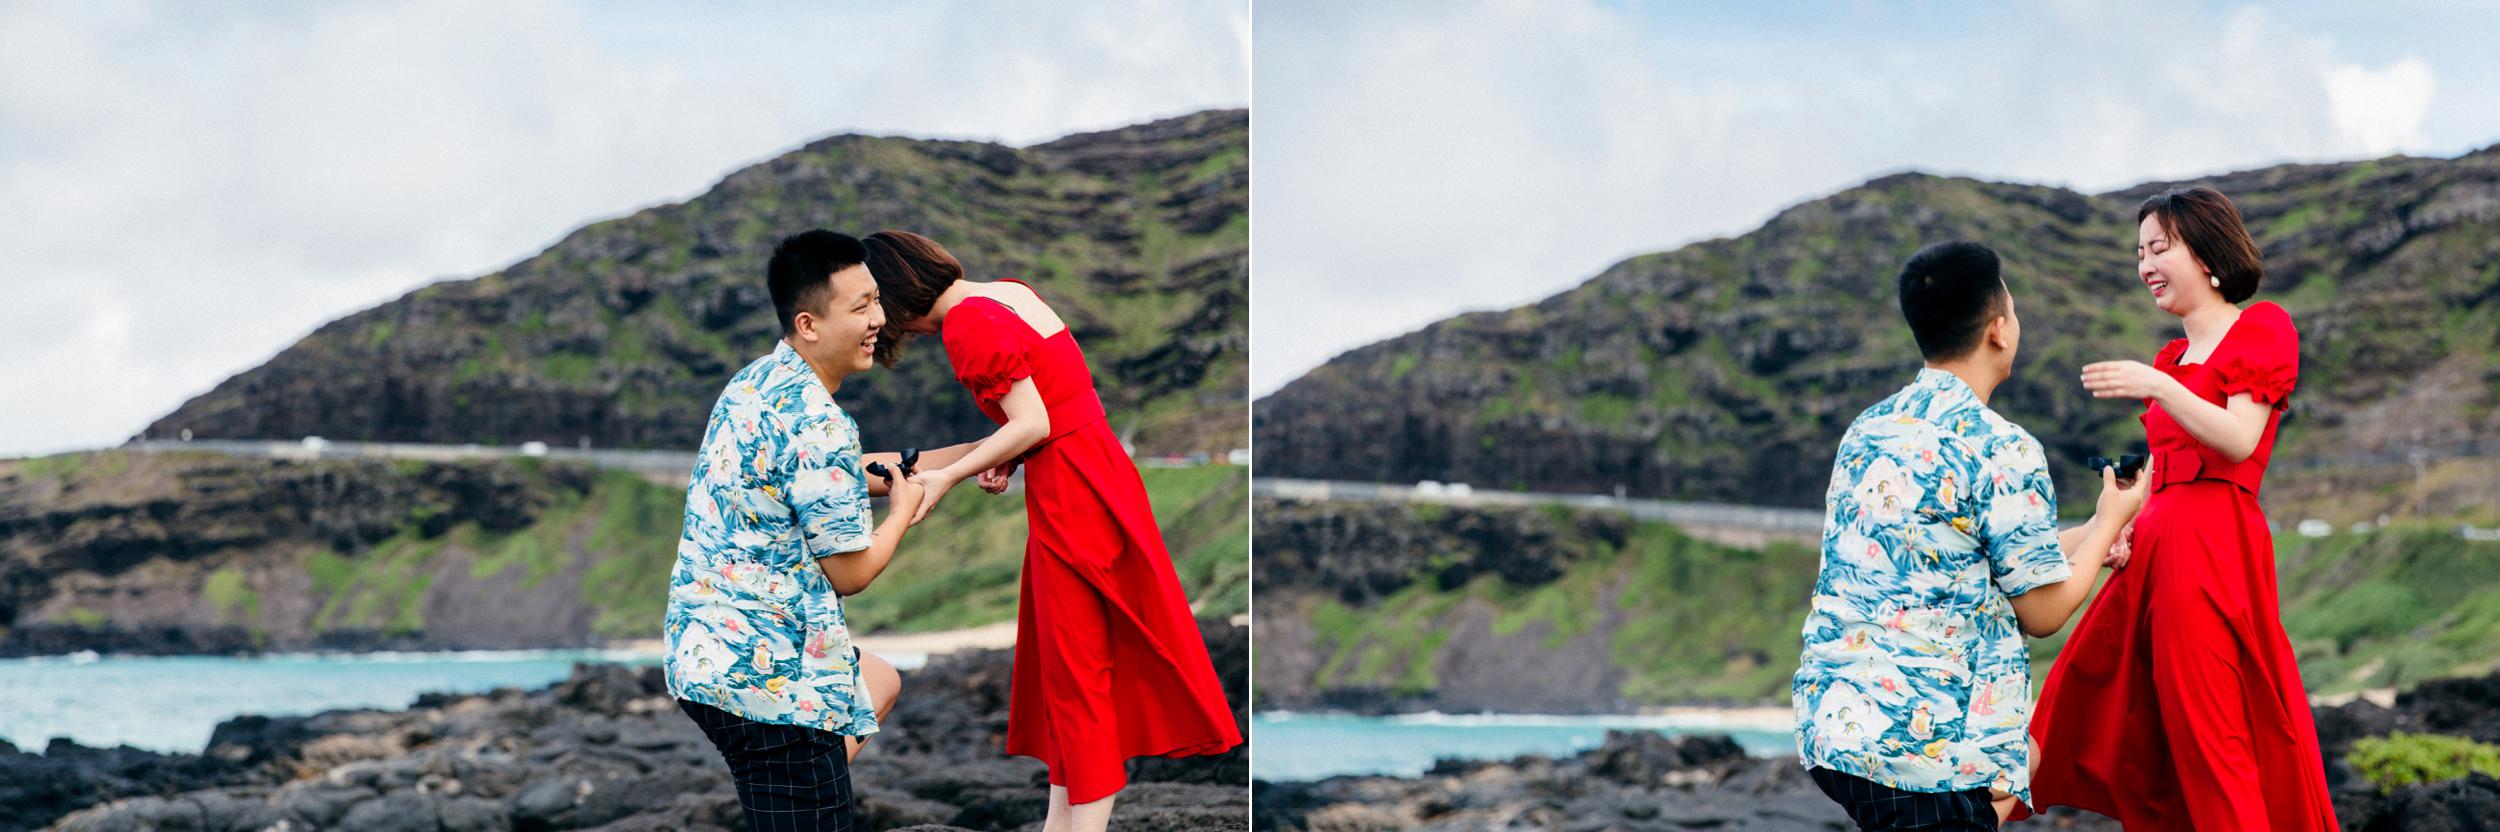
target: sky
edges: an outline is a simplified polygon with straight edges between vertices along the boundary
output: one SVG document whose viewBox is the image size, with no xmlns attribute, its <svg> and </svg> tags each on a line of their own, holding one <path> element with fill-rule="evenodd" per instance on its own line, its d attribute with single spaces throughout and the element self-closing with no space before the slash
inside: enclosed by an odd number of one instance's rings
<svg viewBox="0 0 2500 832">
<path fill-rule="evenodd" d="M 2352 160 L 2398 153 L 2449 157 L 2500 142 L 2499 1 L 2467 0 L 2264 4 L 2083 0 L 2001 3 L 1616 3 L 1563 0 L 1350 4 L 1320 0 L 1258 0 L 1254 14 L 1252 395 L 1262 397 L 1335 355 L 1468 310 L 1509 308 L 1571 288 L 1625 257 L 1752 230 L 1778 211 L 1902 169 L 2065 186 L 2090 192 L 2290 162 Z"/>
<path fill-rule="evenodd" d="M 827 135 L 849 132 L 1030 143 L 1250 101 L 1249 2 L 1110 2 L 706 3 L 423 0 L 309 4 L 0 0 L 0 306 L 0 457 L 114 445 L 230 375 L 258 365 L 323 323 L 440 280 L 475 277 L 529 257 L 583 224 L 699 195 L 726 174 Z"/>
</svg>

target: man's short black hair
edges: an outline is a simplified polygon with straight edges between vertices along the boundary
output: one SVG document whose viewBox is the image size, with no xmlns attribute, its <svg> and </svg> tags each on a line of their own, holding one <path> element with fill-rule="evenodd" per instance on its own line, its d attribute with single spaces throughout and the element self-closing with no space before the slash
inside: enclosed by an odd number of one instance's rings
<svg viewBox="0 0 2500 832">
<path fill-rule="evenodd" d="M 1961 358 L 1977 347 L 1989 322 L 2007 310 L 2008 291 L 2000 275 L 1998 254 L 1986 246 L 1964 240 L 1932 244 L 1919 250 L 1905 264 L 1898 278 L 1899 304 L 1923 355 L 1928 361 L 1946 361 Z"/>
<path fill-rule="evenodd" d="M 795 334 L 795 316 L 802 311 L 821 312 L 832 290 L 830 279 L 835 272 L 863 263 L 867 252 L 858 238 L 817 228 L 784 238 L 776 247 L 767 266 L 767 281 L 783 336 Z"/>
</svg>

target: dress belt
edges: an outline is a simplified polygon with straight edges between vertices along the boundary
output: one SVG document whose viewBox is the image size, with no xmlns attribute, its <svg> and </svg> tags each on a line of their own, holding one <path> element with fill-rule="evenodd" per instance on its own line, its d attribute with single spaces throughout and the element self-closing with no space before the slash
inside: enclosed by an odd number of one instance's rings
<svg viewBox="0 0 2500 832">
<path fill-rule="evenodd" d="M 2195 480 L 2211 480 L 2232 483 L 2253 494 L 2258 493 L 2263 478 L 2263 465 L 2253 460 L 2233 462 L 2200 447 L 2191 449 L 2177 449 L 2154 452 L 2153 457 L 2153 490 L 2158 491 L 2167 487 Z"/>
</svg>

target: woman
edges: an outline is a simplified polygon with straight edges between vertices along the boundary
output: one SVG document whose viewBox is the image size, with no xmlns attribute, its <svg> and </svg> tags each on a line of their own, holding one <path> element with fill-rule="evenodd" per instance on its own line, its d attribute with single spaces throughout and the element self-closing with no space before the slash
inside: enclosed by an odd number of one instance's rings
<svg viewBox="0 0 2500 832">
<path fill-rule="evenodd" d="M 2134 361 L 2099 362 L 2083 368 L 2082 382 L 2095 398 L 2142 399 L 2153 492 L 2112 561 L 2115 571 L 2054 662 L 2031 728 L 2040 750 L 2032 786 L 2039 805 L 2070 805 L 2115 817 L 2129 830 L 2336 830 L 2309 705 L 2280 618 L 2272 543 L 2257 497 L 2282 412 L 2297 380 L 2298 334 L 2282 307 L 2267 301 L 2239 310 L 2263 278 L 2260 256 L 2234 205 L 2212 188 L 2196 187 L 2158 193 L 2139 208 L 2138 274 L 2158 308 L 2181 319 L 2188 337 L 2169 342 L 2150 366 Z"/>
<path fill-rule="evenodd" d="M 1125 784 L 1125 762 L 1135 756 L 1187 756 L 1221 753 L 1243 742 L 1162 540 L 1136 467 L 1110 428 L 1082 353 L 1061 319 L 1028 285 L 1015 281 L 966 282 L 959 261 L 930 239 L 910 232 L 887 231 L 867 236 L 868 266 L 879 285 L 895 337 L 878 341 L 878 359 L 892 367 L 906 338 L 940 334 L 956 376 L 999 429 L 953 463 L 920 473 L 924 514 L 956 484 L 977 477 L 984 490 L 1001 491 L 1020 462 L 1025 470 L 1029 536 L 1023 569 L 1006 751 L 1046 762 L 1051 786 L 1045 830 L 1101 830 L 1107 826 L 1114 796 Z"/>
</svg>

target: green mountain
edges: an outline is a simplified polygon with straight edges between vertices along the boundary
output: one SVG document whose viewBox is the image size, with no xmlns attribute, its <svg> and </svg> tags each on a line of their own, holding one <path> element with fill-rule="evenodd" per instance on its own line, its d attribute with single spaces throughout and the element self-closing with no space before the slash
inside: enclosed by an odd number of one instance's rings
<svg viewBox="0 0 2500 832">
<path fill-rule="evenodd" d="M 2154 307 L 2133 272 L 2134 207 L 2168 181 L 2095 196 L 2047 187 L 1901 173 L 1788 209 L 1750 233 L 1629 259 L 1568 291 L 1524 307 L 1461 315 L 1342 355 L 1254 404 L 1254 433 L 1260 475 L 1395 482 L 1429 479 L 1489 487 L 1640 496 L 1786 506 L 1819 506 L 1834 442 L 1852 417 L 1911 378 L 1919 358 L 1893 302 L 1898 265 L 1922 244 L 1949 239 L 1982 240 L 2002 253 L 2025 333 L 2017 370 L 1991 404 L 2045 441 L 2069 494 L 2078 492 L 2082 459 L 2142 441 L 2132 404 L 2093 401 L 2073 378 L 2085 362 L 2119 358 L 2150 359 L 2178 326 Z M 2285 305 L 2302 332 L 2302 379 L 2276 453 L 2277 469 L 2355 467 L 2426 450 L 2436 457 L 2500 432 L 2500 146 L 2450 160 L 2397 157 L 2355 163 L 2284 166 L 2201 179 L 2235 198 L 2265 253 L 2268 277 L 2259 296 Z"/>
<path fill-rule="evenodd" d="M 265 364 L 229 379 L 146 428 L 147 437 L 347 439 L 508 445 L 534 440 L 565 446 L 691 449 L 727 376 L 771 347 L 777 331 L 761 271 L 775 241 L 814 226 L 858 233 L 897 227 L 927 233 L 958 255 L 972 278 L 1024 277 L 1053 303 L 1085 346 L 1117 428 L 1149 454 L 1242 448 L 1246 382 L 1248 115 L 1231 110 L 1208 112 L 1019 148 L 984 143 L 851 135 L 833 136 L 731 174 L 699 197 L 584 226 L 541 253 L 479 278 L 434 284 L 326 325 Z M 938 344 L 917 348 L 898 371 L 872 373 L 845 386 L 844 400 L 874 446 L 936 446 L 983 435 L 991 428 L 952 379 Z"/>
<path fill-rule="evenodd" d="M 249 459 L 202 453 L 104 451 L 0 462 L 0 655 L 49 654 L 83 650 L 177 653 L 315 649 L 473 649 L 572 646 L 657 638 L 682 517 L 683 489 L 620 472 L 528 459 L 450 463 Z M 960 489 L 914 531 L 894 564 L 868 591 L 849 599 L 852 627 L 861 632 L 934 630 L 1012 620 L 1025 533 L 1023 499 Z M 1142 470 L 1181 579 L 1205 617 L 1247 610 L 1247 470 L 1236 465 Z"/>
</svg>

